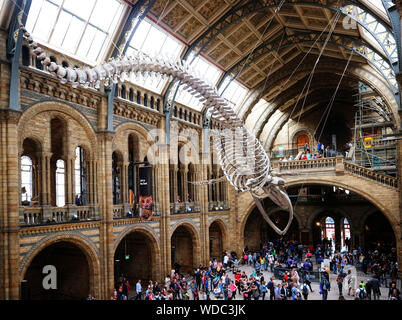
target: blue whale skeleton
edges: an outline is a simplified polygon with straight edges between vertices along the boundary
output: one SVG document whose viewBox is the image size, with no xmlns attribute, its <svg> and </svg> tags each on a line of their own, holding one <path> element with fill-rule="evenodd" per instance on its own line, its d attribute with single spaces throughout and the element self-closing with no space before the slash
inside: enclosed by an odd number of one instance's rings
<svg viewBox="0 0 402 320">
<path fill-rule="evenodd" d="M 74 87 L 78 86 L 99 88 L 102 81 L 106 87 L 112 83 L 123 82 L 130 77 L 155 77 L 168 79 L 172 81 L 179 81 L 184 87 L 183 89 L 189 92 L 201 101 L 214 118 L 222 122 L 223 129 L 214 131 L 213 138 L 213 145 L 216 150 L 224 176 L 236 190 L 242 192 L 249 191 L 263 217 L 272 228 L 281 236 L 287 232 L 292 222 L 294 213 L 292 204 L 284 188 L 285 181 L 273 174 L 270 164 L 270 159 L 257 138 L 245 128 L 244 123 L 240 120 L 227 101 L 219 95 L 216 87 L 201 79 L 188 63 L 180 60 L 173 61 L 159 57 L 154 57 L 139 51 L 135 55 L 116 58 L 100 64 L 95 67 L 71 68 L 63 66 L 51 61 L 44 51 L 33 39 L 20 21 L 19 28 L 37 58 L 48 72 L 57 78 L 63 83 L 69 83 Z M 286 227 L 281 230 L 274 224 L 265 210 L 261 202 L 266 197 L 270 198 L 273 202 L 284 210 L 289 212 L 289 217 Z M 210 181 L 199 184 L 214 183 Z"/>
</svg>

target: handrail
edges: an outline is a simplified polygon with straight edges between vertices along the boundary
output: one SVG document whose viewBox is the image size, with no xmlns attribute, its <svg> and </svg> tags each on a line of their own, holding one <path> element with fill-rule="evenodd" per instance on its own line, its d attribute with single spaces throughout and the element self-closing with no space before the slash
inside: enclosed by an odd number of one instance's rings
<svg viewBox="0 0 402 320">
<path fill-rule="evenodd" d="M 279 173 L 288 171 L 301 170 L 313 170 L 310 172 L 316 172 L 318 171 L 313 169 L 321 169 L 330 168 L 338 171 L 343 170 L 351 174 L 355 175 L 372 180 L 381 184 L 386 185 L 393 188 L 398 188 L 398 179 L 383 173 L 376 172 L 372 170 L 347 161 L 342 157 L 333 157 L 331 158 L 324 158 L 308 160 L 280 161 L 273 161 L 272 164 L 273 169 L 279 171 Z"/>
<path fill-rule="evenodd" d="M 63 223 L 67 223 L 79 221 L 89 221 L 97 219 L 92 207 L 88 206 L 59 207 L 27 207 L 21 206 L 19 212 L 20 210 L 20 222 L 19 220 L 21 226 L 33 226 L 45 224 L 50 223 L 54 223 L 58 224 Z"/>
<path fill-rule="evenodd" d="M 394 188 L 398 188 L 398 179 L 394 177 L 382 173 L 376 172 L 375 172 L 367 168 L 362 167 L 353 163 L 348 162 L 344 161 L 344 165 L 345 171 L 349 172 L 349 173 L 373 180 L 382 184 L 384 184 Z"/>
</svg>

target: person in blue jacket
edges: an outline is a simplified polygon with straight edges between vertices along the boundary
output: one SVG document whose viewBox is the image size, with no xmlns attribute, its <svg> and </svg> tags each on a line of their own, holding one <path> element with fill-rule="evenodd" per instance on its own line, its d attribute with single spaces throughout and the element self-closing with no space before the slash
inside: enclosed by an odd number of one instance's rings
<svg viewBox="0 0 402 320">
<path fill-rule="evenodd" d="M 330 290 L 330 283 L 326 276 L 323 276 L 323 277 L 320 283 L 320 292 L 322 296 L 322 300 L 327 300 L 328 294 L 328 293 Z"/>
</svg>

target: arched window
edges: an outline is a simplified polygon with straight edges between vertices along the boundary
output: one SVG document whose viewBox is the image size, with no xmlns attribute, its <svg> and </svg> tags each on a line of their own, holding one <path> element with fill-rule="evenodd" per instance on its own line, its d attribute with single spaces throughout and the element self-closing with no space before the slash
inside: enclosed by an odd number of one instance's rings
<svg viewBox="0 0 402 320">
<path fill-rule="evenodd" d="M 325 237 L 331 240 L 332 239 L 334 238 L 335 234 L 335 222 L 333 218 L 329 217 L 328 216 L 325 220 Z"/>
<path fill-rule="evenodd" d="M 56 206 L 61 207 L 65 206 L 65 165 L 63 160 L 57 160 L 56 165 Z"/>
<path fill-rule="evenodd" d="M 350 240 L 351 238 L 351 234 L 350 225 L 347 219 L 348 218 L 344 218 L 343 223 L 343 230 L 341 231 L 342 241 L 342 245 L 345 246 L 347 244 L 346 239 Z"/>
<path fill-rule="evenodd" d="M 22 188 L 21 197 L 21 201 L 31 201 L 33 193 L 33 163 L 31 158 L 27 156 L 22 156 L 21 159 L 21 190 Z"/>
<path fill-rule="evenodd" d="M 349 238 L 349 240 L 351 236 L 350 229 L 350 225 L 347 219 L 345 217 L 344 222 L 345 238 Z"/>
</svg>

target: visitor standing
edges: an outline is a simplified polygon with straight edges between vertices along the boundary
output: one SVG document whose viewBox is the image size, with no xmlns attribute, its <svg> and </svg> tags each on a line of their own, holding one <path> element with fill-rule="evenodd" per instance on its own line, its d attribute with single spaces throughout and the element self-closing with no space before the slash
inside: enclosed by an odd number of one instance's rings
<svg viewBox="0 0 402 320">
<path fill-rule="evenodd" d="M 140 300 L 142 299 L 141 295 L 142 297 L 142 289 L 141 280 L 138 280 L 137 284 L 136 285 L 136 296 L 135 300 Z"/>
<path fill-rule="evenodd" d="M 328 294 L 328 293 L 330 290 L 330 283 L 327 277 L 325 276 L 324 275 L 320 283 L 320 292 L 322 296 L 322 300 L 327 300 Z"/>
</svg>

